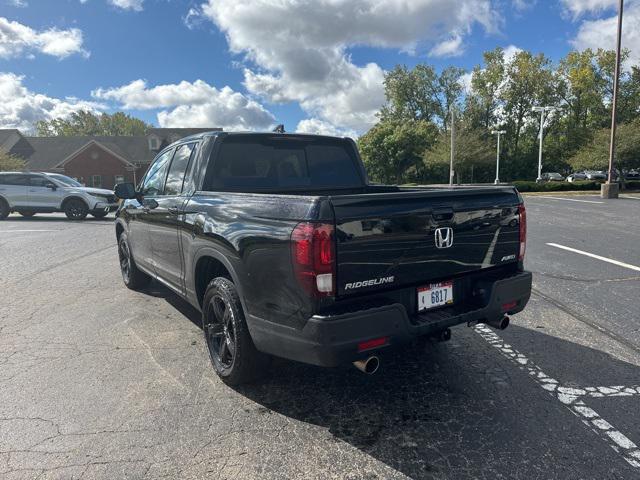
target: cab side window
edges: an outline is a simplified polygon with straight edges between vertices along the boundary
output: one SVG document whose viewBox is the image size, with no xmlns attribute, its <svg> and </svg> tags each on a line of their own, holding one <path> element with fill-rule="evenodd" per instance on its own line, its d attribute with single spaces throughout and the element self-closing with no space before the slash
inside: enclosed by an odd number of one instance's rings
<svg viewBox="0 0 640 480">
<path fill-rule="evenodd" d="M 186 174 L 190 160 L 194 155 L 196 145 L 195 143 L 182 145 L 178 148 L 171 163 L 167 177 L 164 193 L 166 195 L 180 195 L 182 192 Z"/>
<path fill-rule="evenodd" d="M 146 196 L 153 196 L 162 195 L 168 168 L 175 149 L 173 148 L 166 151 L 157 158 L 150 168 L 143 183 L 142 194 Z"/>
</svg>

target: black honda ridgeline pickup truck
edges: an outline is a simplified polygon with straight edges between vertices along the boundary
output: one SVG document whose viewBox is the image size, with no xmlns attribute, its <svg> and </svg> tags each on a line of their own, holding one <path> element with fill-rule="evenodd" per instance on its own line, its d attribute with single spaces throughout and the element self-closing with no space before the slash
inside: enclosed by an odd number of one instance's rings
<svg viewBox="0 0 640 480">
<path fill-rule="evenodd" d="M 402 187 L 370 184 L 354 142 L 350 139 L 298 134 L 212 132 L 184 138 L 161 151 L 137 188 L 130 183 L 116 185 L 116 195 L 124 200 L 117 213 L 116 226 L 120 264 L 125 285 L 134 290 L 145 286 L 153 277 L 202 311 L 203 329 L 215 371 L 227 383 L 236 384 L 252 380 L 263 373 L 271 355 L 323 366 L 352 362 L 366 373 L 373 373 L 380 364 L 375 352 L 425 336 L 448 339 L 452 325 L 482 323 L 505 329 L 510 315 L 521 311 L 529 300 L 532 274 L 523 270 L 526 230 L 524 202 L 513 186 L 465 187 Z"/>
</svg>

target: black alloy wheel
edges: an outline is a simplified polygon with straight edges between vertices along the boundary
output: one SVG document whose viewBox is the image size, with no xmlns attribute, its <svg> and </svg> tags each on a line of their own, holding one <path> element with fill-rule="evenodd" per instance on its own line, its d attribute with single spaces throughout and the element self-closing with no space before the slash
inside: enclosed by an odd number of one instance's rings
<svg viewBox="0 0 640 480">
<path fill-rule="evenodd" d="M 237 385 L 253 381 L 263 376 L 269 366 L 271 357 L 257 350 L 249 332 L 239 294 L 234 283 L 226 277 L 218 277 L 210 282 L 204 295 L 202 306 L 202 324 L 211 362 L 217 375 L 226 383 L 230 385 Z"/>
<path fill-rule="evenodd" d="M 152 278 L 138 268 L 135 262 L 130 249 L 126 233 L 122 233 L 118 240 L 118 253 L 120 266 L 122 277 L 126 287 L 133 290 L 138 290 L 148 285 Z"/>
<path fill-rule="evenodd" d="M 131 275 L 132 263 L 130 252 L 126 240 L 121 238 L 118 244 L 118 252 L 121 271 L 124 283 L 128 285 L 130 281 Z"/>
<path fill-rule="evenodd" d="M 64 212 L 67 217 L 71 220 L 82 220 L 86 217 L 88 213 L 88 209 L 86 204 L 82 200 L 76 199 L 72 199 L 67 201 L 64 208 Z"/>
</svg>

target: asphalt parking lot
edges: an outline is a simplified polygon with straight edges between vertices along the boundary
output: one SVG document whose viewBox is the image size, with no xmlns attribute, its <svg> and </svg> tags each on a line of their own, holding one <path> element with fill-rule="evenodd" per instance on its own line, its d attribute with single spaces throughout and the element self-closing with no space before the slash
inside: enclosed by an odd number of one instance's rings
<svg viewBox="0 0 640 480">
<path fill-rule="evenodd" d="M 0 225 L 0 479 L 144 478 L 303 479 L 623 479 L 640 477 L 640 196 L 605 201 L 593 196 L 548 196 L 526 197 L 529 227 L 527 268 L 534 272 L 534 292 L 527 310 L 513 318 L 508 330 L 456 327 L 451 341 L 384 356 L 379 374 L 368 377 L 349 366 L 329 370 L 283 361 L 275 362 L 270 377 L 259 384 L 233 389 L 220 382 L 210 367 L 197 313 L 173 294 L 155 283 L 143 294 L 126 290 L 120 278 L 112 219 L 72 223 L 55 214 L 26 219 L 13 215 Z"/>
</svg>

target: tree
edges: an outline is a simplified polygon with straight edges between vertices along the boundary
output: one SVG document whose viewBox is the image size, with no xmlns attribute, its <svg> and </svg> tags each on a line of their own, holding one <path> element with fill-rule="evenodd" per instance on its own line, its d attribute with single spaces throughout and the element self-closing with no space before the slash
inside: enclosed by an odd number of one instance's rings
<svg viewBox="0 0 640 480">
<path fill-rule="evenodd" d="M 424 171 L 423 154 L 435 141 L 438 131 L 437 127 L 433 123 L 423 120 L 400 121 L 394 120 L 383 120 L 358 139 L 359 148 L 366 168 L 371 179 L 378 182 L 399 184 L 411 181 L 423 181 Z"/>
<path fill-rule="evenodd" d="M 634 121 L 619 125 L 616 133 L 616 160 L 614 166 L 626 171 L 631 169 L 640 168 L 640 118 L 636 118 Z M 592 141 L 580 149 L 569 161 L 572 167 L 576 170 L 607 170 L 608 168 L 610 133 L 611 131 L 608 127 L 597 131 L 593 137 Z"/>
<path fill-rule="evenodd" d="M 497 110 L 500 103 L 500 91 L 505 82 L 505 65 L 504 52 L 502 48 L 496 48 L 495 50 L 483 53 L 485 67 L 476 66 L 473 71 L 471 82 L 471 93 L 467 98 L 467 113 L 474 127 L 481 127 L 488 130 L 497 123 L 496 116 Z"/>
<path fill-rule="evenodd" d="M 21 159 L 4 152 L 0 151 L 0 171 L 19 171 L 25 169 L 25 162 Z"/>
<path fill-rule="evenodd" d="M 455 161 L 453 168 L 456 174 L 456 182 L 485 182 L 492 181 L 495 177 L 496 146 L 494 142 L 486 136 L 483 130 L 471 129 L 463 127 L 456 132 L 455 153 Z M 426 171 L 431 183 L 448 182 L 450 159 L 450 132 L 441 132 L 434 146 L 426 151 L 423 156 Z"/>
<path fill-rule="evenodd" d="M 141 120 L 121 112 L 117 112 L 113 114 L 102 113 L 98 115 L 88 111 L 73 112 L 69 118 L 61 118 L 37 122 L 36 127 L 39 136 L 130 136 L 145 135 L 146 131 L 151 126 Z"/>
<path fill-rule="evenodd" d="M 420 64 L 410 71 L 406 66 L 397 66 L 385 76 L 385 93 L 388 103 L 382 108 L 381 119 L 404 120 L 421 120 L 441 123 L 447 131 L 451 108 L 460 100 L 462 93 L 462 86 L 460 80 L 465 71 L 456 67 L 447 67 L 439 75 L 432 66 Z"/>
</svg>

